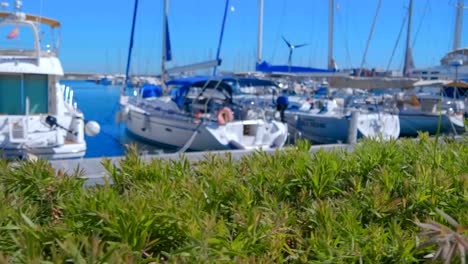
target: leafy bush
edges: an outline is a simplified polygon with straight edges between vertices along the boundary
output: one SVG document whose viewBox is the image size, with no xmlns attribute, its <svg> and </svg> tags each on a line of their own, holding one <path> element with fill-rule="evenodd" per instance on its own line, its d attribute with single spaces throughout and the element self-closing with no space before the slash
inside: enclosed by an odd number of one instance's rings
<svg viewBox="0 0 468 264">
<path fill-rule="evenodd" d="M 448 139 L 439 144 L 424 134 L 417 140 L 403 140 L 386 142 L 363 140 L 352 152 L 340 151 L 309 153 L 310 144 L 303 142 L 270 155 L 259 151 L 235 161 L 229 154 L 225 156 L 207 155 L 202 161 L 191 163 L 182 156 L 179 160 L 166 161 L 155 159 L 147 163 L 141 160 L 136 149 L 132 147 L 117 167 L 103 159 L 112 183 L 84 189 L 80 171 L 67 175 L 53 170 L 48 162 L 42 161 L 11 164 L 4 160 L 0 164 L 0 263 L 38 263 L 44 261 L 56 263 L 135 263 L 166 262 L 189 263 L 234 262 L 276 263 L 281 262 L 305 263 L 416 263 L 424 261 L 424 256 L 438 251 L 435 247 L 419 248 L 417 221 L 438 217 L 435 207 L 456 219 L 461 227 L 468 225 L 468 138 L 458 142 Z"/>
</svg>

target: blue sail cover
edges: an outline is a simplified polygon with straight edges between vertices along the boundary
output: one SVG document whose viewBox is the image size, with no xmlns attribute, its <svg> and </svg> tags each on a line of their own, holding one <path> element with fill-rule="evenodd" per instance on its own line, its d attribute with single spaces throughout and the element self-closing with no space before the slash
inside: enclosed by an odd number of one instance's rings
<svg viewBox="0 0 468 264">
<path fill-rule="evenodd" d="M 336 70 L 332 70 L 316 68 L 293 66 L 289 67 L 288 65 L 272 65 L 265 61 L 261 62 L 263 63 L 257 63 L 256 66 L 256 71 L 268 73 L 332 73 L 336 72 Z"/>
<path fill-rule="evenodd" d="M 242 86 L 277 86 L 273 81 L 269 80 L 260 79 L 249 77 L 224 76 L 194 76 L 192 77 L 175 78 L 166 82 L 166 85 L 193 85 L 197 83 L 207 82 L 208 80 L 214 81 L 218 81 L 222 80 L 224 82 L 235 82 Z"/>
<path fill-rule="evenodd" d="M 225 81 L 232 80 L 232 78 L 219 76 L 192 76 L 194 77 L 189 77 L 175 78 L 168 81 L 166 83 L 167 86 L 173 85 L 178 86 L 169 92 L 171 96 L 173 101 L 179 106 L 177 107 L 182 107 L 186 95 L 192 86 L 202 87 L 208 82 L 215 81 L 221 81 L 219 80 Z M 232 88 L 224 86 L 220 88 L 226 88 L 231 95 L 232 93 Z M 207 88 L 211 88 L 209 84 Z"/>
<path fill-rule="evenodd" d="M 170 39 L 169 26 L 168 18 L 166 16 L 166 49 L 165 53 L 166 57 L 166 61 L 171 61 L 172 59 L 172 52 Z"/>
<path fill-rule="evenodd" d="M 161 87 L 151 84 L 146 84 L 140 88 L 139 93 L 141 94 L 142 98 L 146 98 L 159 97 L 163 95 L 163 91 Z"/>
<path fill-rule="evenodd" d="M 184 98 L 190 88 L 193 86 L 203 87 L 207 82 L 213 82 L 213 84 L 206 87 L 209 88 L 213 88 L 217 85 L 216 82 L 222 81 L 218 89 L 222 89 L 228 92 L 230 96 L 239 92 L 237 89 L 237 85 L 242 86 L 277 86 L 273 81 L 254 78 L 247 78 L 232 76 L 195 76 L 189 77 L 175 78 L 166 82 L 167 86 L 174 85 L 178 87 L 170 91 L 170 94 L 176 104 L 180 107 L 182 106 Z"/>
</svg>

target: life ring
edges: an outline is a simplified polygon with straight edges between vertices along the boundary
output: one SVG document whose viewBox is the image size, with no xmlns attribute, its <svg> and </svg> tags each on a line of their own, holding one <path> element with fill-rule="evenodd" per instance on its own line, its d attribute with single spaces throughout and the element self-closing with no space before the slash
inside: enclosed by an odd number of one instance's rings
<svg viewBox="0 0 468 264">
<path fill-rule="evenodd" d="M 232 111 L 230 108 L 226 107 L 225 107 L 220 110 L 219 111 L 217 115 L 218 124 L 221 125 L 225 125 L 225 124 L 234 120 L 234 116 Z"/>
<path fill-rule="evenodd" d="M 195 123 L 199 123 L 201 118 L 202 118 L 202 114 L 203 116 L 202 112 L 198 111 L 197 111 L 194 116 L 195 118 Z"/>
</svg>

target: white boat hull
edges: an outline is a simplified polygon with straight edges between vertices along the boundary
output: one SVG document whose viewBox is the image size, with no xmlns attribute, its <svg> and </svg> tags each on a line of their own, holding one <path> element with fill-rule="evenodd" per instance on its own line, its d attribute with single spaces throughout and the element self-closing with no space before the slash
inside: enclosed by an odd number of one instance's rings
<svg viewBox="0 0 468 264">
<path fill-rule="evenodd" d="M 348 139 L 348 134 L 351 118 L 339 115 L 293 112 L 286 111 L 286 118 L 289 125 L 295 128 L 304 137 L 314 142 L 321 143 L 329 143 L 346 142 Z M 388 140 L 392 138 L 398 138 L 400 131 L 400 123 L 397 115 L 382 113 L 368 113 L 359 115 L 357 128 L 359 137 L 381 137 L 385 140 Z"/>
<path fill-rule="evenodd" d="M 37 148 L 29 149 L 20 147 L 18 148 L 13 148 L 3 149 L 0 154 L 10 158 L 17 158 L 21 159 L 26 158 L 31 154 L 37 157 L 44 159 L 70 159 L 81 158 L 85 156 L 86 150 L 86 143 L 68 143 L 61 146 L 53 147 Z"/>
<path fill-rule="evenodd" d="M 86 151 L 86 144 L 84 140 L 84 126 L 82 118 L 73 118 L 70 116 L 55 116 L 58 124 L 68 129 L 71 133 L 57 127 L 51 127 L 45 123 L 46 115 L 35 115 L 33 116 L 0 116 L 0 155 L 12 158 L 21 158 L 29 154 L 46 159 L 55 159 L 80 158 L 84 156 Z M 13 127 L 17 128 L 15 131 Z"/>
<path fill-rule="evenodd" d="M 122 118 L 130 132 L 143 140 L 168 147 L 182 148 L 188 145 L 188 149 L 195 150 L 213 150 L 236 149 L 257 149 L 278 148 L 283 146 L 287 137 L 287 126 L 279 122 L 273 121 L 270 125 L 262 120 L 235 121 L 230 122 L 225 125 L 218 125 L 213 123 L 195 122 L 190 118 L 184 120 L 179 117 L 175 117 L 176 113 L 171 114 L 167 113 L 163 116 L 155 115 L 150 115 L 141 109 L 130 106 L 123 106 L 124 109 L 121 113 L 126 113 Z"/>
<path fill-rule="evenodd" d="M 404 136 L 417 136 L 419 131 L 428 133 L 432 135 L 438 132 L 445 134 L 461 134 L 465 132 L 464 122 L 463 119 L 463 115 L 448 115 L 444 114 L 440 115 L 436 114 L 426 114 L 422 113 L 418 114 L 408 114 L 400 113 L 401 135 Z M 439 127 L 439 121 L 440 123 L 440 130 Z"/>
</svg>

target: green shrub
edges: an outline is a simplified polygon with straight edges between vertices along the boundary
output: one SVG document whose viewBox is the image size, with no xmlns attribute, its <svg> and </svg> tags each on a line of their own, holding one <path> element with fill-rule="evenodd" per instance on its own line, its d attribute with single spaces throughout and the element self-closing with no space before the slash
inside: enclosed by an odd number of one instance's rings
<svg viewBox="0 0 468 264">
<path fill-rule="evenodd" d="M 23 263 L 39 263 L 45 261 L 60 263 L 72 260 L 76 263 L 142 263 L 157 262 L 190 263 L 244 262 L 253 263 L 278 263 L 282 262 L 305 263 L 416 263 L 424 261 L 424 256 L 434 252 L 435 248 L 419 248 L 417 219 L 437 218 L 435 207 L 450 215 L 462 226 L 468 225 L 468 139 L 457 142 L 447 138 L 441 144 L 423 133 L 418 140 L 404 140 L 385 142 L 374 140 L 364 140 L 351 152 L 339 150 L 309 154 L 310 144 L 302 141 L 295 146 L 270 154 L 258 151 L 237 161 L 228 154 L 224 156 L 208 155 L 201 161 L 192 163 L 183 157 L 179 160 L 143 162 L 135 148 L 130 148 L 125 158 L 116 167 L 107 160 L 102 161 L 109 173 L 111 184 L 84 188 L 79 169 L 71 175 L 55 172 L 46 161 L 12 164 L 2 160 L 0 166 L 0 262 Z"/>
</svg>

